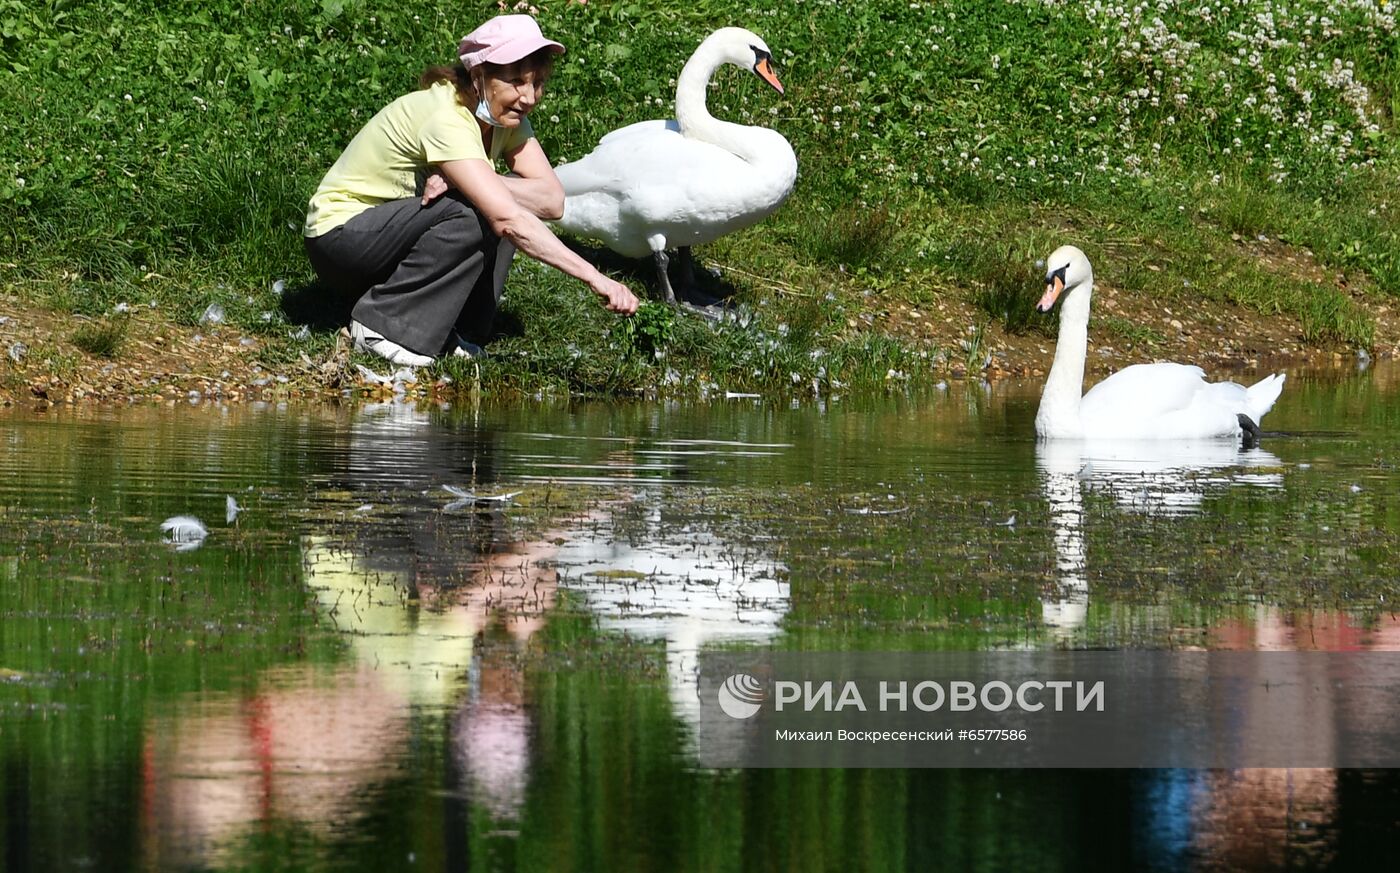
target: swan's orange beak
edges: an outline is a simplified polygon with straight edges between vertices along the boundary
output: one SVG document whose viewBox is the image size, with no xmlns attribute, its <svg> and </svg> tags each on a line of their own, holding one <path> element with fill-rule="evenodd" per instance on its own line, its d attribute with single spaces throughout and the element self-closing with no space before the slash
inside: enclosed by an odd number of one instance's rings
<svg viewBox="0 0 1400 873">
<path fill-rule="evenodd" d="M 770 57 L 763 57 L 754 65 L 754 70 L 757 75 L 773 87 L 781 94 L 785 93 L 784 87 L 781 83 L 772 67 Z"/>
<path fill-rule="evenodd" d="M 1046 278 L 1046 290 L 1035 308 L 1042 313 L 1049 312 L 1065 288 L 1064 269 L 1056 271 Z"/>
</svg>

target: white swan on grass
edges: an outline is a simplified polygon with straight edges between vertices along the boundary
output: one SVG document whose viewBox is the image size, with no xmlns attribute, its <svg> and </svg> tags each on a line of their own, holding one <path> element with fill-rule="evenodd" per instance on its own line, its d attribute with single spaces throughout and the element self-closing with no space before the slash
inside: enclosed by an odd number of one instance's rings
<svg viewBox="0 0 1400 873">
<path fill-rule="evenodd" d="M 726 63 L 749 69 L 780 92 L 784 90 L 771 65 L 771 53 L 764 41 L 747 29 L 728 27 L 715 31 L 701 43 L 684 67 L 676 88 L 676 119 L 643 121 L 608 133 L 590 154 L 555 168 L 566 196 L 563 216 L 556 224 L 577 236 L 598 239 L 620 254 L 639 258 L 651 254 L 656 262 L 659 286 L 669 304 L 677 302 L 668 277 L 666 249 L 676 247 L 689 265 L 689 246 L 706 243 L 760 221 L 777 209 L 790 193 L 796 180 L 797 162 L 791 146 L 781 134 L 767 128 L 732 123 L 713 118 L 706 108 L 706 90 L 713 73 Z"/>
<path fill-rule="evenodd" d="M 1087 331 L 1093 287 L 1092 269 L 1084 252 L 1073 246 L 1061 246 L 1047 260 L 1046 290 L 1036 309 L 1047 313 L 1062 295 L 1061 324 L 1053 363 L 1045 384 L 1036 421 L 1037 435 L 1046 439 L 1191 439 L 1242 438 L 1250 444 L 1258 440 L 1260 420 L 1272 407 L 1283 388 L 1284 374 L 1274 374 L 1247 388 L 1232 382 L 1208 383 L 1201 367 L 1172 363 L 1137 364 L 1118 371 L 1081 396 L 1088 335 Z"/>
</svg>

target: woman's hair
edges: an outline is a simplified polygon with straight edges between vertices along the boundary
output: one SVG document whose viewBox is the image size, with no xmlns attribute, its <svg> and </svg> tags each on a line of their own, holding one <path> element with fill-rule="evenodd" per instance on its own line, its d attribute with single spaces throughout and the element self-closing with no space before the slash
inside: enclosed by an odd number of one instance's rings
<svg viewBox="0 0 1400 873">
<path fill-rule="evenodd" d="M 470 73 L 462 63 L 449 66 L 433 66 L 426 69 L 420 77 L 419 86 L 423 90 L 439 82 L 450 82 L 456 86 L 458 101 L 468 106 L 476 97 Z M 551 68 L 556 54 L 547 46 L 511 64 L 499 64 L 487 63 L 482 65 L 487 76 L 499 76 L 501 71 L 516 67 L 538 71 Z"/>
<path fill-rule="evenodd" d="M 456 86 L 459 102 L 467 102 L 474 94 L 474 88 L 469 74 L 464 65 L 460 63 L 452 66 L 433 66 L 426 68 L 420 77 L 419 84 L 420 89 L 426 89 L 439 82 L 451 82 Z"/>
</svg>

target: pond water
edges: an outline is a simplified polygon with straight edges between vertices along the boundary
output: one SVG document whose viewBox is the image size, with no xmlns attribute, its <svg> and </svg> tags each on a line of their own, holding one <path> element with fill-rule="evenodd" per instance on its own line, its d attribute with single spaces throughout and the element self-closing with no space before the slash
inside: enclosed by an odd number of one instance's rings
<svg viewBox="0 0 1400 873">
<path fill-rule="evenodd" d="M 1037 445 L 1032 436 L 1037 384 L 958 385 L 925 396 L 822 404 L 734 400 L 703 405 L 577 404 L 468 408 L 204 406 L 0 415 L 0 837 L 4 869 L 450 869 L 553 870 L 1227 869 L 1343 865 L 1390 852 L 1400 820 L 1400 778 L 1395 771 L 1297 770 L 1183 771 L 701 770 L 692 749 L 696 653 L 727 646 L 819 651 L 1022 648 L 1400 649 L 1400 367 L 1292 375 L 1257 450 L 1217 445 Z M 182 548 L 165 541 L 160 522 L 177 514 L 201 518 L 209 534 Z"/>
</svg>

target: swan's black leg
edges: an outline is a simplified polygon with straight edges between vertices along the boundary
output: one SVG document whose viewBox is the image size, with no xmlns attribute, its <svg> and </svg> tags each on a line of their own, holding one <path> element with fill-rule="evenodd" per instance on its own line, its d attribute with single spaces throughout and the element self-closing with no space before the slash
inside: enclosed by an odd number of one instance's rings
<svg viewBox="0 0 1400 873">
<path fill-rule="evenodd" d="M 680 262 L 680 278 L 683 296 L 690 297 L 696 286 L 695 263 L 690 246 L 683 246 L 678 248 L 678 254 Z"/>
<path fill-rule="evenodd" d="M 671 285 L 668 274 L 669 259 L 664 250 L 658 250 L 653 253 L 657 270 L 658 284 L 663 294 L 664 301 L 673 306 L 677 303 L 675 294 Z"/>
<path fill-rule="evenodd" d="M 723 301 L 704 292 L 699 286 L 695 260 L 689 246 L 678 247 L 678 253 L 680 260 L 680 290 L 681 307 L 687 308 L 707 318 L 718 320 L 722 318 L 722 309 Z"/>
<path fill-rule="evenodd" d="M 1242 431 L 1242 447 L 1246 449 L 1251 449 L 1258 446 L 1262 433 L 1258 425 L 1246 414 L 1240 413 L 1236 415 Z"/>
</svg>

